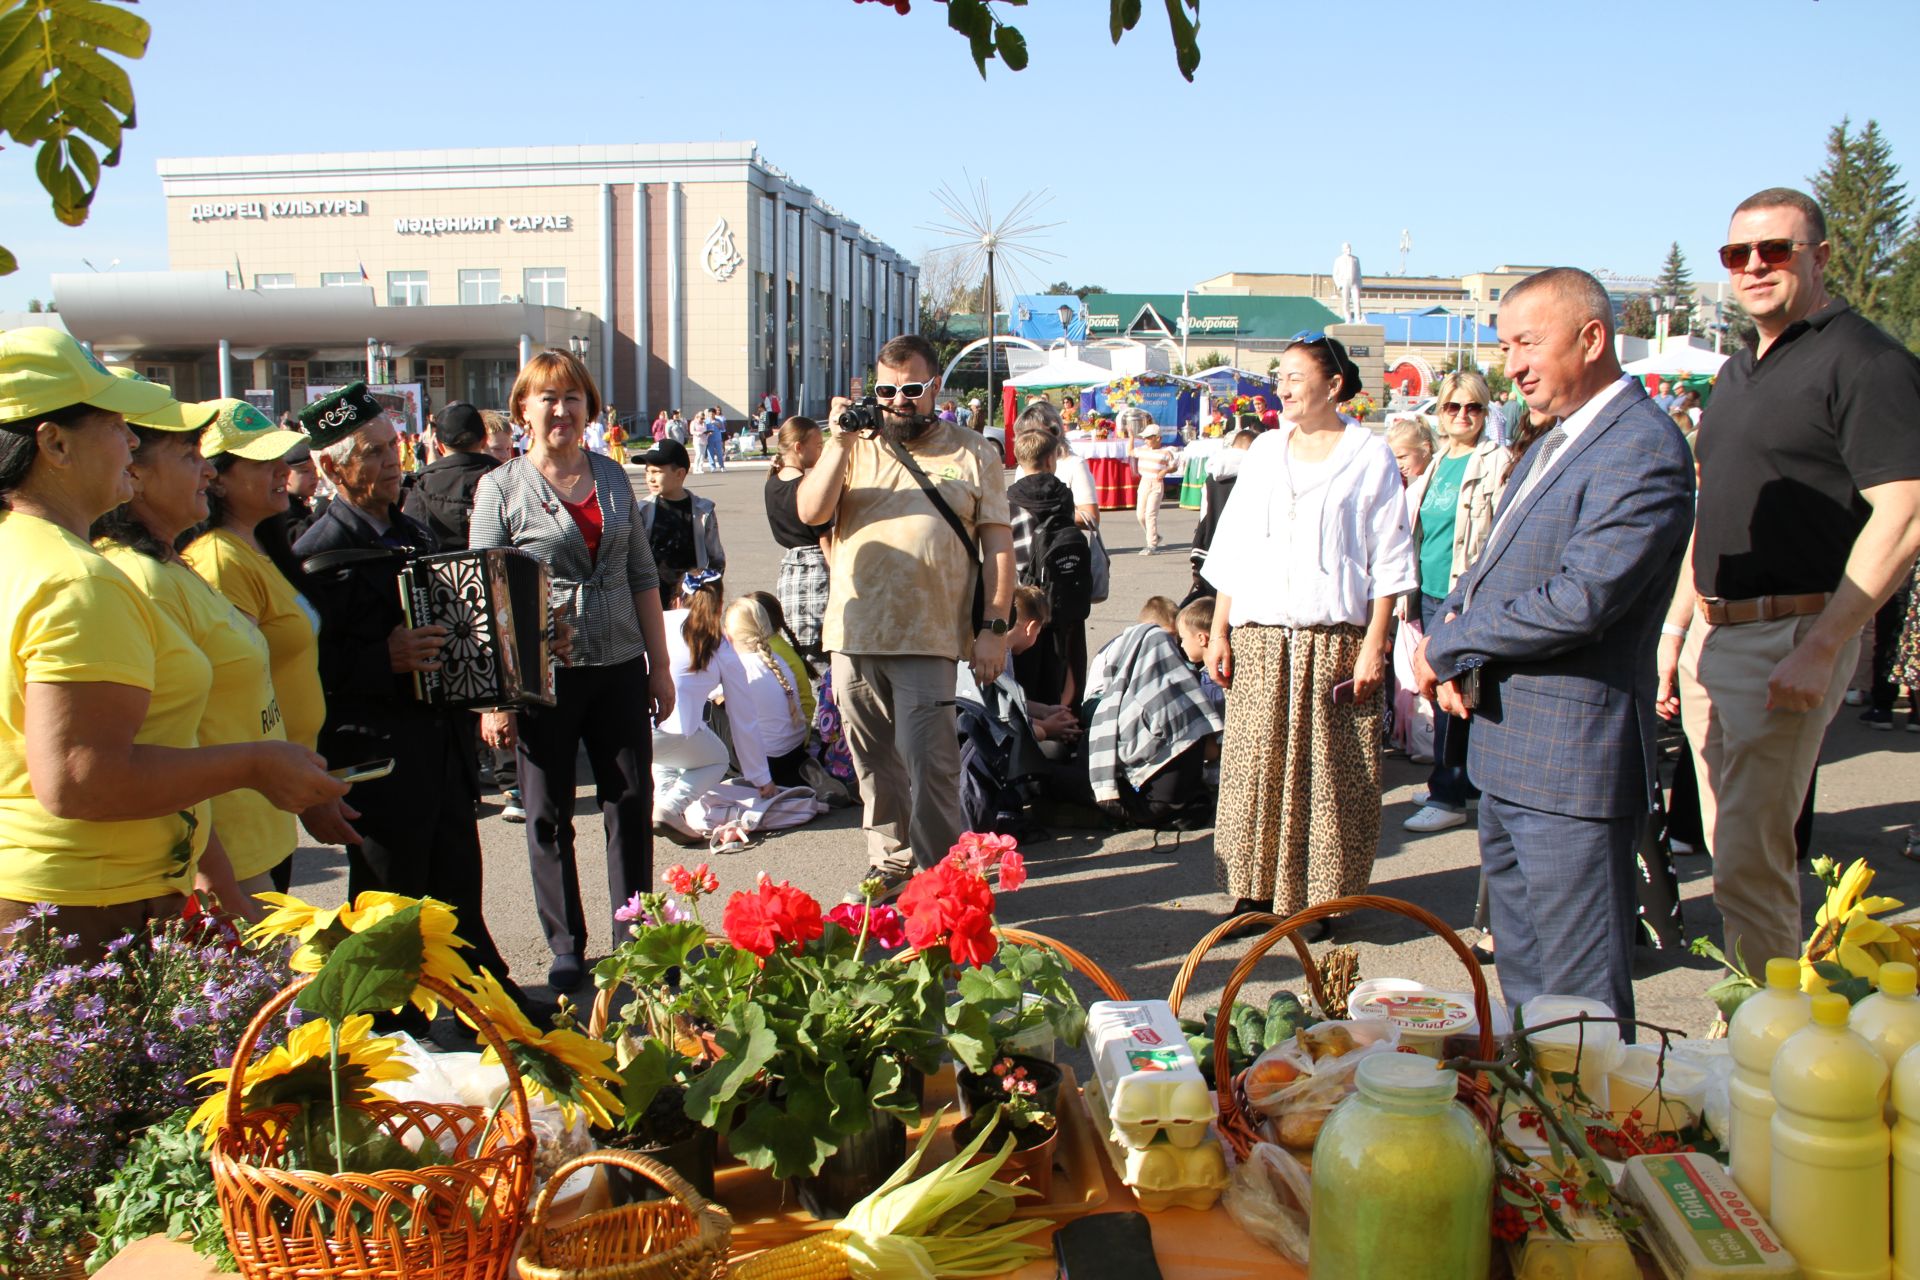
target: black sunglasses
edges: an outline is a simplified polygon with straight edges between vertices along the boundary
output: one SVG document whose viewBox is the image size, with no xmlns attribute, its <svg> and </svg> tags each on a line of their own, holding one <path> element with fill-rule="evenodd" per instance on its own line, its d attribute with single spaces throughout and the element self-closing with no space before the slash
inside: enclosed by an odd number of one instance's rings
<svg viewBox="0 0 1920 1280">
<path fill-rule="evenodd" d="M 1810 246 L 1814 243 L 1778 238 L 1751 242 L 1725 244 L 1718 251 L 1723 266 L 1733 271 L 1746 268 L 1753 253 L 1757 253 L 1765 266 L 1778 267 L 1789 261 L 1797 248 Z"/>
<path fill-rule="evenodd" d="M 1470 413 L 1485 412 L 1486 406 L 1478 403 L 1450 402 L 1442 406 L 1446 412 L 1456 415 Z"/>
<path fill-rule="evenodd" d="M 932 385 L 931 381 L 906 383 L 898 385 L 878 383 L 873 386 L 873 393 L 878 400 L 892 400 L 898 395 L 910 399 L 919 399 Z"/>
</svg>

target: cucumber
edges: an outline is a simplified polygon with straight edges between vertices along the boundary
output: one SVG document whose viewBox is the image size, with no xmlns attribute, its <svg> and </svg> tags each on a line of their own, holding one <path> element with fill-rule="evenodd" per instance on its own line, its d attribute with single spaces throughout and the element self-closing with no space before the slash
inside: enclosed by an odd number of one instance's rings
<svg viewBox="0 0 1920 1280">
<path fill-rule="evenodd" d="M 1232 1009 L 1230 1050 L 1249 1059 L 1258 1055 L 1264 1048 L 1265 1019 L 1260 1010 L 1246 1004 L 1239 1004 Z"/>
<path fill-rule="evenodd" d="M 1305 1021 L 1305 1011 L 1299 999 L 1292 992 L 1282 991 L 1275 994 L 1268 1002 L 1265 1017 L 1262 1050 L 1274 1048 L 1293 1035 L 1298 1026 Z"/>
</svg>

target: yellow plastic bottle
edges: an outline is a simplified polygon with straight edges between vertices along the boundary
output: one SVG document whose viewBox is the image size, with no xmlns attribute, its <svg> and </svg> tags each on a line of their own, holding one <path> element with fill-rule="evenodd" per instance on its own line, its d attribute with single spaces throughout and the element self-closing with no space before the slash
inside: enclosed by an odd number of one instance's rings
<svg viewBox="0 0 1920 1280">
<path fill-rule="evenodd" d="M 1891 1070 L 1911 1046 L 1920 1042 L 1920 998 L 1916 997 L 1916 966 L 1898 962 L 1887 962 L 1880 967 L 1877 992 L 1852 1007 L 1849 1025 L 1875 1047 Z"/>
<path fill-rule="evenodd" d="M 1897 1116 L 1892 1135 L 1893 1164 L 1892 1195 L 1894 1261 L 1893 1280 L 1920 1280 L 1920 1045 L 1905 1052 L 1894 1069 L 1891 1091 L 1893 1106 Z"/>
<path fill-rule="evenodd" d="M 1768 1216 L 1786 1248 L 1799 1263 L 1807 1280 L 1887 1280 L 1891 1268 L 1889 1163 L 1890 1137 L 1884 1114 L 1890 1073 L 1877 1051 L 1847 1025 L 1850 1007 L 1844 996 L 1826 992 L 1811 998 L 1812 1023 L 1790 1037 L 1775 1058 L 1771 1078 L 1777 1108 L 1771 1124 L 1773 1209 Z"/>
<path fill-rule="evenodd" d="M 1771 1217 L 1770 1192 L 1771 1152 L 1769 1126 L 1775 1109 L 1770 1075 L 1775 1056 L 1788 1037 L 1805 1026 L 1811 1017 L 1809 999 L 1800 989 L 1800 968 L 1796 959 L 1776 958 L 1767 961 L 1765 986 L 1737 1008 L 1729 1026 L 1729 1049 L 1735 1065 L 1730 1080 L 1731 1124 L 1727 1137 L 1731 1170 L 1737 1185 L 1763 1217 Z"/>
</svg>

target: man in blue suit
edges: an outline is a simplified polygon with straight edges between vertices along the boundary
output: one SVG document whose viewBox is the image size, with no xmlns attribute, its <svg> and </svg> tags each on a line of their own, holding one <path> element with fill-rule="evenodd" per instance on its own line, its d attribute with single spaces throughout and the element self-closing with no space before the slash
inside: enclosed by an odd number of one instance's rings
<svg viewBox="0 0 1920 1280">
<path fill-rule="evenodd" d="M 1574 268 L 1553 268 L 1530 277 L 1508 292 L 1497 321 L 1506 370 L 1530 408 L 1559 420 L 1516 465 L 1484 552 L 1458 584 L 1416 659 L 1421 686 L 1447 710 L 1476 720 L 1467 767 L 1483 791 L 1479 830 L 1501 986 L 1511 1009 L 1542 991 L 1600 999 L 1624 1016 L 1631 1016 L 1635 841 L 1656 789 L 1654 652 L 1693 520 L 1693 463 L 1681 433 L 1617 363 L 1611 300 L 1596 278 Z"/>
</svg>

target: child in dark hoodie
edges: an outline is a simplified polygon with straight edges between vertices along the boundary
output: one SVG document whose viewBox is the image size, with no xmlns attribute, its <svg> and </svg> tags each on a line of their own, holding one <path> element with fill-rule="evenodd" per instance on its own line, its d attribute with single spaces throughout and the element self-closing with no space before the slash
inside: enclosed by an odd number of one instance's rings
<svg viewBox="0 0 1920 1280">
<path fill-rule="evenodd" d="M 1087 540 L 1076 524 L 1072 491 L 1053 474 L 1058 450 L 1062 447 L 1059 438 L 1047 431 L 1026 431 L 1015 437 L 1015 459 L 1025 474 L 1007 489 L 1019 582 L 1041 587 L 1047 593 L 1051 617 L 1036 644 L 1015 658 L 1015 675 L 1030 699 L 1072 707 L 1078 702 L 1085 684 L 1085 622 L 1091 607 L 1091 563 Z"/>
</svg>

